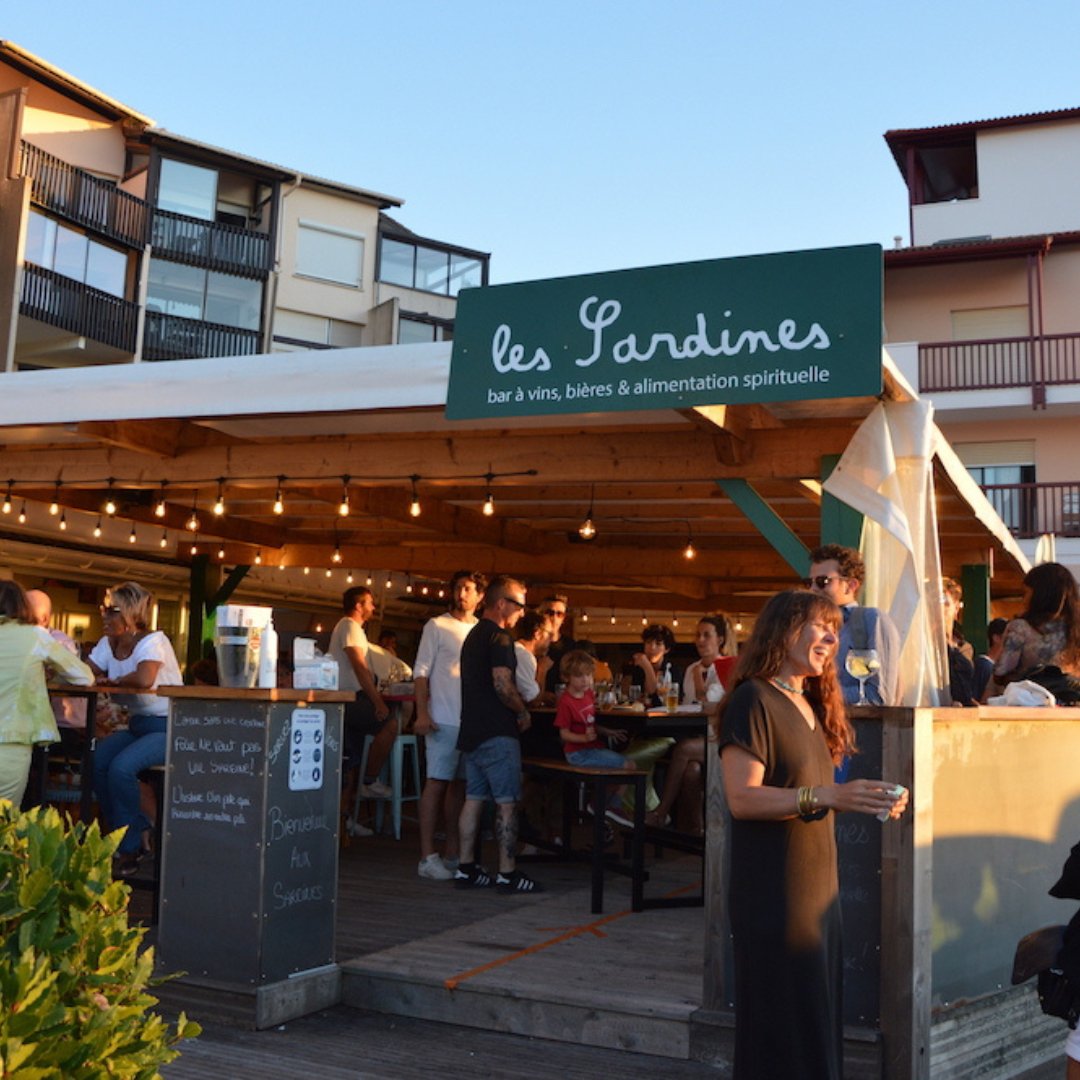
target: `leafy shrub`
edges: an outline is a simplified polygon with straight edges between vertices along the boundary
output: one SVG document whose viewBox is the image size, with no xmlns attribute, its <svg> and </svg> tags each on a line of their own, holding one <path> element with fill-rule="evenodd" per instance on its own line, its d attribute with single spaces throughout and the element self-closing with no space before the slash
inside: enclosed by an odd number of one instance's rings
<svg viewBox="0 0 1080 1080">
<path fill-rule="evenodd" d="M 0 800 L 0 1076 L 5 1080 L 85 1080 L 108 1077 L 151 1078 L 159 1076 L 158 1067 L 178 1056 L 177 1042 L 199 1034 L 199 1026 L 181 1014 L 175 1029 L 149 1010 L 157 1001 L 145 991 L 152 981 L 153 951 L 139 949 L 145 930 L 127 925 L 129 885 L 112 879 L 111 860 L 122 833 L 102 836 L 97 823 L 68 825 L 53 808 L 38 808 L 21 814 L 10 802 Z"/>
</svg>

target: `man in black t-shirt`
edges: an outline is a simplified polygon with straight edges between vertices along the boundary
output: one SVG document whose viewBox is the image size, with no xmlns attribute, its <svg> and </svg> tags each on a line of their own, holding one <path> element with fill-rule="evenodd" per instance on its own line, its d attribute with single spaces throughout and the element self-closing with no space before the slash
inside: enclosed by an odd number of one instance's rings
<svg viewBox="0 0 1080 1080">
<path fill-rule="evenodd" d="M 525 590 L 522 582 L 501 575 L 487 585 L 480 620 L 463 642 L 461 653 L 462 714 L 458 745 L 466 761 L 466 799 L 460 817 L 461 862 L 455 874 L 455 884 L 461 888 L 496 886 L 500 891 L 510 893 L 541 891 L 539 884 L 515 869 L 518 832 L 518 806 L 521 796 L 521 759 L 519 734 L 530 726 L 530 716 L 515 683 L 516 657 L 511 631 L 525 609 Z M 482 808 L 489 798 L 496 803 L 495 831 L 498 848 L 499 871 L 494 879 L 475 862 L 475 844 Z"/>
</svg>

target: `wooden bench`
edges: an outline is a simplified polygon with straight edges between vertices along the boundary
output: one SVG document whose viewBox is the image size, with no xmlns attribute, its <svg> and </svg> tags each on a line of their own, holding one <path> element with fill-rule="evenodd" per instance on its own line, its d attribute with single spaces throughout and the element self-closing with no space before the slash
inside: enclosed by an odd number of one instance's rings
<svg viewBox="0 0 1080 1080">
<path fill-rule="evenodd" d="M 533 841 L 538 846 L 561 853 L 565 857 L 582 859 L 591 862 L 592 914 L 602 914 L 605 869 L 629 875 L 632 887 L 631 910 L 638 912 L 644 909 L 644 883 L 647 879 L 644 863 L 646 781 L 649 773 L 645 770 L 618 768 L 576 766 L 564 760 L 526 756 L 521 763 L 526 774 L 560 781 L 563 786 L 562 847 Z M 609 788 L 622 786 L 631 783 L 634 788 L 634 823 L 630 839 L 630 862 L 628 867 L 604 852 L 605 815 Z M 575 806 L 574 789 L 585 786 L 593 810 L 593 843 L 591 852 L 574 850 L 572 846 L 572 830 Z"/>
</svg>

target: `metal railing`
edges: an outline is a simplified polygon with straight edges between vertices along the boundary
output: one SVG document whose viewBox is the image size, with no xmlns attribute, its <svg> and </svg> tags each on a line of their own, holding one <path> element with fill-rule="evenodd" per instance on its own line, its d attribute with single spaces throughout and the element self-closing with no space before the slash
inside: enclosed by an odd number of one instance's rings
<svg viewBox="0 0 1080 1080">
<path fill-rule="evenodd" d="M 1041 387 L 1080 383 L 1080 333 L 934 343 L 919 343 L 919 380 L 921 392 L 940 392 L 1023 387 L 1032 389 L 1037 401 Z"/>
<path fill-rule="evenodd" d="M 154 208 L 152 218 L 151 241 L 155 254 L 161 254 L 179 262 L 265 280 L 271 268 L 272 255 L 269 235 Z"/>
<path fill-rule="evenodd" d="M 145 242 L 148 207 L 145 201 L 117 188 L 115 184 L 97 177 L 23 141 L 21 145 L 20 172 L 31 179 L 31 202 L 101 235 L 135 248 L 141 248 Z"/>
<path fill-rule="evenodd" d="M 1019 538 L 1032 538 L 1047 533 L 1065 537 L 1080 537 L 1080 482 L 1024 483 L 986 485 L 981 488 L 1013 535 Z"/>
<path fill-rule="evenodd" d="M 134 353 L 138 312 L 137 305 L 49 270 L 29 264 L 24 264 L 19 313 L 29 317 L 130 353 Z"/>
<path fill-rule="evenodd" d="M 148 310 L 146 314 L 142 357 L 147 360 L 163 360 L 252 355 L 259 351 L 260 333 L 171 315 Z"/>
</svg>

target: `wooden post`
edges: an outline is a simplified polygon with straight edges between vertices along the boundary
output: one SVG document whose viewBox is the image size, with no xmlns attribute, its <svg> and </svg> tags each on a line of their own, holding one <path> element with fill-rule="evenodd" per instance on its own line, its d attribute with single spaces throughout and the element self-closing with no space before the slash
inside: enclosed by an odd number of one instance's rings
<svg viewBox="0 0 1080 1080">
<path fill-rule="evenodd" d="M 964 605 L 961 621 L 965 638 L 974 648 L 976 655 L 985 651 L 989 643 L 987 639 L 987 627 L 990 617 L 989 567 L 985 564 L 964 564 L 961 570 L 961 583 Z"/>
<path fill-rule="evenodd" d="M 200 554 L 192 557 L 190 577 L 189 606 L 190 627 L 188 636 L 187 661 L 188 666 L 205 656 L 212 655 L 214 620 L 209 617 L 219 605 L 227 603 L 250 569 L 250 565 L 237 565 L 229 573 L 228 577 L 222 582 L 219 568 L 211 562 L 208 555 Z"/>
<path fill-rule="evenodd" d="M 820 540 L 822 544 L 833 543 L 858 549 L 860 545 L 863 526 L 863 515 L 838 499 L 823 491 L 821 500 L 820 517 Z M 820 478 L 822 482 L 828 479 L 840 459 L 840 455 L 824 455 L 820 460 Z"/>
<path fill-rule="evenodd" d="M 706 744 L 707 763 L 705 877 L 703 885 L 705 904 L 703 1010 L 720 1011 L 727 1009 L 727 995 L 724 978 L 725 962 L 730 932 L 726 890 L 728 859 L 729 816 L 725 799 L 715 733 L 711 724 Z"/>
</svg>

